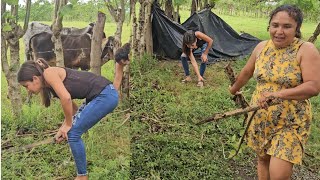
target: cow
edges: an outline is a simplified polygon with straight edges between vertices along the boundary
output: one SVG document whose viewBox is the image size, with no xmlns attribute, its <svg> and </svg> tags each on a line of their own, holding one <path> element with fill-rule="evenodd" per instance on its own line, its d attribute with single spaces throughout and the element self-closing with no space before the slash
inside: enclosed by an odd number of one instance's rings
<svg viewBox="0 0 320 180">
<path fill-rule="evenodd" d="M 64 63 L 65 67 L 76 69 L 81 68 L 81 70 L 90 70 L 90 62 L 91 40 L 91 34 L 73 35 L 65 35 L 61 34 L 61 38 L 62 42 L 64 57 Z M 56 56 L 54 52 L 54 45 L 51 40 L 52 34 L 53 33 L 44 32 L 35 35 L 30 39 L 29 48 L 32 53 L 32 59 L 35 60 L 39 58 L 42 58 L 47 61 L 50 66 L 55 66 L 56 62 Z M 108 39 L 104 39 L 103 42 L 101 58 L 101 64 L 103 64 L 109 60 L 113 59 L 113 55 L 114 37 L 110 36 Z"/>
<path fill-rule="evenodd" d="M 53 33 L 50 26 L 49 25 L 34 21 L 34 22 L 29 23 L 28 26 L 27 30 L 23 37 L 23 39 L 25 46 L 25 60 L 31 60 L 31 52 L 29 48 L 30 38 L 37 34 L 39 34 L 43 32 Z M 82 28 L 68 27 L 63 27 L 60 33 L 60 34 L 69 35 L 80 35 L 88 33 L 92 35 L 93 35 L 93 28 L 95 24 L 94 23 L 90 23 L 87 27 Z M 104 39 L 106 37 L 104 33 L 103 36 Z"/>
</svg>

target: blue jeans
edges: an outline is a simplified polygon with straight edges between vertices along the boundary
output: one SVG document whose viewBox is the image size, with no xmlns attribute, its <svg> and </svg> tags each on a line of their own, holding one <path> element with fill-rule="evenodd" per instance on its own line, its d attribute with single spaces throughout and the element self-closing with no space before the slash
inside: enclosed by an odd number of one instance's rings
<svg viewBox="0 0 320 180">
<path fill-rule="evenodd" d="M 118 93 L 112 84 L 108 84 L 102 91 L 102 92 L 87 104 L 84 104 L 80 106 L 77 112 L 73 117 L 72 127 L 68 133 L 68 142 L 70 147 L 76 164 L 78 176 L 82 176 L 87 175 L 87 167 L 85 147 L 83 142 L 80 136 L 84 133 L 97 123 L 104 117 L 115 109 L 118 103 Z"/>
<path fill-rule="evenodd" d="M 185 76 L 189 76 L 190 74 L 189 70 L 189 66 L 188 62 L 189 58 L 186 54 L 182 53 L 181 57 L 180 57 L 182 64 L 185 74 Z M 200 75 L 203 77 L 206 67 L 206 63 L 201 62 L 200 68 L 199 72 L 200 70 Z M 205 43 L 201 48 L 201 56 L 205 50 L 207 46 L 207 43 Z"/>
</svg>

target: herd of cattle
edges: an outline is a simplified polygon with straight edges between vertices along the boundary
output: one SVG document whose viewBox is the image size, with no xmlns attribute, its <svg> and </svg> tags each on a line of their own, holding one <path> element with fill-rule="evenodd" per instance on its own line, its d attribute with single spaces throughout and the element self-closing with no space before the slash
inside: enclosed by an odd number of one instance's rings
<svg viewBox="0 0 320 180">
<path fill-rule="evenodd" d="M 90 66 L 91 36 L 92 38 L 94 24 L 90 23 L 88 27 L 80 29 L 72 27 L 73 28 L 63 28 L 61 32 L 61 37 L 63 49 L 64 57 L 64 63 L 65 67 L 76 69 L 80 68 L 82 70 L 89 70 Z M 56 62 L 56 56 L 54 52 L 54 45 L 51 39 L 53 33 L 52 32 L 50 26 L 37 22 L 33 22 L 28 25 L 28 28 L 23 38 L 25 46 L 26 60 L 35 60 L 39 58 L 45 59 L 49 64 L 49 65 L 54 66 Z M 103 35 L 101 60 L 101 64 L 103 64 L 109 60 L 114 58 L 113 50 L 114 44 L 114 37 L 111 36 L 107 38 L 104 33 Z"/>
</svg>

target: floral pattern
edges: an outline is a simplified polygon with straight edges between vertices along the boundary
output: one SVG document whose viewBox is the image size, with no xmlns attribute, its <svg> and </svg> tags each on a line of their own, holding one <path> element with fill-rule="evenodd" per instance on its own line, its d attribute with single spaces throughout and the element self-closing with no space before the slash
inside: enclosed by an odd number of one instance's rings
<svg viewBox="0 0 320 180">
<path fill-rule="evenodd" d="M 301 164 L 302 162 L 303 150 L 310 132 L 310 125 L 312 117 L 311 110 L 311 105 L 309 100 L 303 100 L 299 101 L 295 100 L 284 100 L 282 104 L 270 107 L 266 110 L 263 109 L 258 111 L 254 117 L 252 123 L 249 128 L 247 139 L 248 146 L 252 147 L 258 154 L 259 156 L 270 155 L 290 162 L 296 164 Z M 297 53 L 303 42 L 296 37 L 292 44 L 288 47 L 280 49 L 276 48 L 271 40 L 269 40 L 256 61 L 255 66 L 254 77 L 257 82 L 256 89 L 252 97 L 251 104 L 255 106 L 262 92 L 274 92 L 283 89 L 296 87 L 302 83 L 302 75 L 299 64 L 297 60 Z"/>
</svg>

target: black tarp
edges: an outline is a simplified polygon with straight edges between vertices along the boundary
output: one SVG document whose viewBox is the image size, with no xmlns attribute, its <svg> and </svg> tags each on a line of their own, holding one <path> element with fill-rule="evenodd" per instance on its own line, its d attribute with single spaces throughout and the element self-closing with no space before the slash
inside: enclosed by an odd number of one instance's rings
<svg viewBox="0 0 320 180">
<path fill-rule="evenodd" d="M 250 54 L 254 48 L 261 40 L 246 33 L 242 35 L 240 35 L 225 22 L 223 20 L 208 9 L 205 9 L 197 13 L 195 13 L 185 21 L 182 25 L 169 19 L 165 14 L 163 10 L 162 11 L 156 2 L 152 6 L 152 24 L 153 46 L 153 50 L 156 55 L 172 59 L 179 59 L 182 52 L 182 40 L 184 32 L 188 30 L 198 30 L 213 38 L 214 43 L 208 54 L 209 63 L 211 63 L 223 59 L 240 58 Z"/>
</svg>

